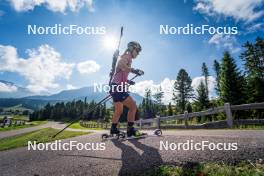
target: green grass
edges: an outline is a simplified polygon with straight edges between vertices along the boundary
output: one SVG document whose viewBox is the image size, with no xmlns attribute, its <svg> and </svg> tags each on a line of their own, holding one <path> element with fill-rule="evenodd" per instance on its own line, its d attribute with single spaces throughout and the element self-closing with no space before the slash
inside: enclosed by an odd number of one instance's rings
<svg viewBox="0 0 264 176">
<path fill-rule="evenodd" d="M 15 136 L 0 139 L 0 151 L 2 150 L 6 150 L 20 147 L 25 146 L 27 146 L 29 140 L 30 141 L 35 141 L 38 143 L 42 143 L 49 142 L 60 139 L 64 139 L 82 135 L 87 134 L 89 133 L 85 132 L 67 131 L 65 131 L 54 138 L 51 137 L 59 131 L 59 130 L 51 128 L 46 128 L 44 129 L 43 129 L 27 133 Z"/>
<path fill-rule="evenodd" d="M 22 120 L 29 121 L 29 116 L 25 115 L 12 115 L 12 119 L 17 120 Z"/>
<path fill-rule="evenodd" d="M 105 130 L 102 128 L 88 128 L 81 126 L 79 122 L 77 122 L 73 124 L 68 128 L 78 129 L 91 130 Z"/>
<path fill-rule="evenodd" d="M 29 116 L 25 115 L 12 115 L 14 114 L 10 115 L 0 115 L 0 119 L 2 119 L 6 116 L 6 117 L 10 117 L 14 120 L 20 120 L 29 121 Z"/>
<path fill-rule="evenodd" d="M 33 122 L 28 122 L 24 125 L 17 126 L 13 126 L 13 125 L 9 127 L 8 127 L 1 128 L 0 126 L 0 132 L 8 131 L 13 130 L 25 128 L 32 127 L 40 125 L 43 125 L 47 123 L 47 121 L 31 121 Z"/>
<path fill-rule="evenodd" d="M 238 125 L 240 126 L 236 126 L 231 129 L 235 129 L 250 130 L 264 130 L 264 125 Z"/>
<path fill-rule="evenodd" d="M 81 126 L 79 122 L 77 122 L 73 124 L 68 128 L 79 129 L 83 129 L 85 130 L 90 129 L 82 126 Z"/>
<path fill-rule="evenodd" d="M 19 111 L 30 110 L 28 111 L 32 110 L 24 107 L 23 106 L 22 104 L 18 104 L 20 105 L 16 105 L 11 107 L 6 107 L 2 109 L 5 111 L 11 111 L 9 110 L 14 111 L 18 110 Z"/>
<path fill-rule="evenodd" d="M 147 173 L 146 174 L 146 175 L 155 176 L 264 176 L 264 164 L 257 163 L 255 164 L 251 164 L 247 162 L 243 162 L 237 165 L 218 164 L 212 163 L 200 164 L 189 166 L 161 166 Z"/>
</svg>

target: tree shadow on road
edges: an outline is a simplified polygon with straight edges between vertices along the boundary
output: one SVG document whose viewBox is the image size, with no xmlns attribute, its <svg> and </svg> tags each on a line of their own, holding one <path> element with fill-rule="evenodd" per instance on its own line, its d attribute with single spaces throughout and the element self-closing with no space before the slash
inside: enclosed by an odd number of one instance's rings
<svg viewBox="0 0 264 176">
<path fill-rule="evenodd" d="M 137 139 L 133 139 L 128 141 L 136 147 L 133 147 L 122 142 L 117 140 L 112 140 L 113 144 L 117 147 L 121 149 L 121 152 L 122 166 L 119 172 L 119 175 L 136 175 L 146 171 L 155 167 L 160 166 L 163 162 L 161 157 L 157 149 L 153 147 L 145 145 L 138 140 Z M 139 149 L 141 151 L 136 151 Z"/>
<path fill-rule="evenodd" d="M 91 158 L 98 159 L 113 160 L 119 161 L 122 160 L 118 158 L 106 157 L 100 157 L 96 156 L 86 155 L 72 154 L 58 154 L 58 156 L 62 156 L 77 157 Z"/>
</svg>

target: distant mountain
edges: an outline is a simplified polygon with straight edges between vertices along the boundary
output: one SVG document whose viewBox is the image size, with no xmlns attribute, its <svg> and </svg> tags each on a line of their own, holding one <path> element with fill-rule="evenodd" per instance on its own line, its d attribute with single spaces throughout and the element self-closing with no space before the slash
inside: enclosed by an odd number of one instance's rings
<svg viewBox="0 0 264 176">
<path fill-rule="evenodd" d="M 30 96 L 34 95 L 31 91 L 25 88 L 21 87 L 18 86 L 11 82 L 6 81 L 2 80 L 0 80 L 0 98 L 21 98 L 26 96 Z"/>
<path fill-rule="evenodd" d="M 97 103 L 108 95 L 108 93 L 102 92 L 94 92 L 94 91 L 93 87 L 82 87 L 84 88 L 69 90 L 64 90 L 56 94 L 51 95 L 47 96 L 35 96 L 23 97 L 26 99 L 36 100 L 40 100 L 51 101 L 49 100 L 58 101 L 65 101 L 80 100 L 84 100 L 86 97 L 88 102 L 89 101 L 95 100 Z M 133 93 L 131 93 L 131 95 L 135 100 L 138 103 L 142 102 L 143 97 L 140 96 L 140 95 Z"/>
<path fill-rule="evenodd" d="M 55 103 L 59 101 L 53 101 L 39 100 L 35 99 L 35 100 L 20 98 L 0 98 L 0 108 L 6 108 L 15 106 L 19 105 L 25 108 L 31 109 L 34 110 L 39 109 L 43 107 L 48 103 L 54 104 Z"/>
<path fill-rule="evenodd" d="M 102 93 L 96 92 L 93 91 L 93 87 L 82 87 L 84 88 L 68 90 L 64 90 L 58 93 L 47 96 L 29 96 L 24 98 L 30 99 L 34 99 L 51 100 L 56 100 L 67 101 L 76 99 L 84 99 L 86 96 L 88 100 L 100 98 L 102 96 L 106 95 L 106 93 Z"/>
<path fill-rule="evenodd" d="M 104 98 L 108 95 L 108 93 L 102 92 L 94 92 L 93 87 L 85 87 L 78 89 L 68 90 L 64 90 L 58 93 L 44 96 L 36 95 L 33 96 L 31 92 L 24 88 L 19 87 L 13 84 L 13 83 L 1 81 L 4 84 L 11 86 L 16 86 L 17 90 L 16 92 L 10 93 L 4 92 L 6 93 L 0 92 L 0 107 L 6 107 L 15 106 L 19 104 L 23 105 L 25 107 L 32 109 L 37 109 L 41 108 L 47 104 L 48 103 L 55 104 L 53 103 L 60 102 L 65 102 L 75 100 L 84 100 L 86 97 L 88 102 L 93 100 L 97 102 L 98 102 Z M 138 104 L 143 101 L 141 100 L 144 98 L 137 94 L 131 93 L 131 95 L 135 100 Z M 107 104 L 107 107 L 111 105 L 110 100 Z"/>
</svg>

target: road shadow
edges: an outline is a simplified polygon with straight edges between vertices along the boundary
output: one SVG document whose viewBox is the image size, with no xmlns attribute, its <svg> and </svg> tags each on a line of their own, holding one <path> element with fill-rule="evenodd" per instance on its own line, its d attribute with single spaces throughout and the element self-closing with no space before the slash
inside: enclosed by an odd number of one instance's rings
<svg viewBox="0 0 264 176">
<path fill-rule="evenodd" d="M 121 150 L 122 167 L 121 168 L 118 175 L 138 175 L 141 173 L 159 166 L 163 163 L 162 159 L 159 153 L 158 149 L 154 148 L 155 147 L 148 146 L 142 143 L 137 139 L 133 139 L 128 141 L 135 146 L 134 147 L 126 144 L 124 142 L 117 140 L 112 140 L 113 144 Z"/>
<path fill-rule="evenodd" d="M 101 157 L 88 155 L 84 155 L 70 154 L 58 154 L 58 156 L 62 156 L 75 157 L 80 157 L 89 158 L 100 159 L 111 160 L 115 160 L 119 161 L 122 159 L 117 158 L 105 157 Z"/>
</svg>

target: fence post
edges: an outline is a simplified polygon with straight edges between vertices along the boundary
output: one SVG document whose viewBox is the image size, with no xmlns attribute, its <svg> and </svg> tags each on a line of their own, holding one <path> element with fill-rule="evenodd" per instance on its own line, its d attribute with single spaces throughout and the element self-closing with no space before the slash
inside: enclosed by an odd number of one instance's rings
<svg viewBox="0 0 264 176">
<path fill-rule="evenodd" d="M 139 121 L 140 125 L 140 129 L 142 129 L 142 121 L 141 117 Z"/>
<path fill-rule="evenodd" d="M 188 128 L 188 111 L 185 111 L 184 113 L 185 127 L 186 128 Z"/>
<path fill-rule="evenodd" d="M 157 116 L 156 121 L 157 129 L 160 129 L 160 116 Z"/>
<path fill-rule="evenodd" d="M 228 127 L 231 128 L 233 127 L 233 120 L 232 113 L 230 105 L 230 103 L 225 103 L 224 106 L 225 111 L 227 119 L 226 117 L 226 119 Z"/>
</svg>

